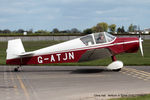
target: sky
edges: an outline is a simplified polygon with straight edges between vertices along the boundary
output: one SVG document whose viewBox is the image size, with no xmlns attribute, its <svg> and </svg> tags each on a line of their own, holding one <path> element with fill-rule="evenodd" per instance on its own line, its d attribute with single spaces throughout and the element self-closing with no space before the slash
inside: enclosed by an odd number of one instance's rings
<svg viewBox="0 0 150 100">
<path fill-rule="evenodd" d="M 118 28 L 119 27 L 124 26 L 126 30 L 130 24 L 134 24 L 140 26 L 141 29 L 150 28 L 150 0 L 0 0 L 0 28 L 1 30 L 6 29 L 15 30 L 22 29 L 26 30 L 33 29 L 34 31 L 39 30 L 45 30 L 52 31 L 52 29 L 57 28 L 60 30 L 64 30 L 74 28 L 76 28 L 82 31 L 84 29 L 93 27 L 95 25 L 100 22 L 105 22 L 109 24 L 116 24 Z"/>
</svg>

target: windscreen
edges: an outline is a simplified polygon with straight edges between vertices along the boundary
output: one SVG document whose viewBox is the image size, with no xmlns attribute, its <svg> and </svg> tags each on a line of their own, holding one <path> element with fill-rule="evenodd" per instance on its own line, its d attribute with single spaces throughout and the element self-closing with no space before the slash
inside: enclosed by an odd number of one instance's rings
<svg viewBox="0 0 150 100">
<path fill-rule="evenodd" d="M 85 36 L 80 38 L 80 39 L 85 45 L 89 46 L 93 44 L 94 44 L 94 42 L 92 36 L 93 35 L 89 35 Z"/>
<path fill-rule="evenodd" d="M 115 38 L 116 37 L 110 34 L 105 32 L 106 37 L 108 42 L 110 42 L 114 40 Z"/>
</svg>

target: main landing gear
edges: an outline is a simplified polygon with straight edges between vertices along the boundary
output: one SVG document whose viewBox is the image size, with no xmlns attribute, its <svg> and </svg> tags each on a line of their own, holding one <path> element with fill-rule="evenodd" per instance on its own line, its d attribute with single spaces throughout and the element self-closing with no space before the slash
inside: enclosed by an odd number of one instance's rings
<svg viewBox="0 0 150 100">
<path fill-rule="evenodd" d="M 123 62 L 121 61 L 117 61 L 116 57 L 114 56 L 111 57 L 113 62 L 107 66 L 107 69 L 110 70 L 117 72 L 121 70 L 123 66 Z"/>
<path fill-rule="evenodd" d="M 18 72 L 21 67 L 21 65 L 19 66 L 15 68 L 14 67 L 14 72 Z"/>
</svg>

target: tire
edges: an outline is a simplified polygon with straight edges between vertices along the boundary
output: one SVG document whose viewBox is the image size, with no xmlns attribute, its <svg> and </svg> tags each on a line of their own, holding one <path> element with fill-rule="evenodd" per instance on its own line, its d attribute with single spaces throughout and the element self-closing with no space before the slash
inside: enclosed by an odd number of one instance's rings
<svg viewBox="0 0 150 100">
<path fill-rule="evenodd" d="M 14 72 L 18 72 L 18 68 L 14 68 Z"/>
<path fill-rule="evenodd" d="M 122 68 L 113 70 L 114 72 L 118 72 L 122 70 L 120 69 Z"/>
</svg>

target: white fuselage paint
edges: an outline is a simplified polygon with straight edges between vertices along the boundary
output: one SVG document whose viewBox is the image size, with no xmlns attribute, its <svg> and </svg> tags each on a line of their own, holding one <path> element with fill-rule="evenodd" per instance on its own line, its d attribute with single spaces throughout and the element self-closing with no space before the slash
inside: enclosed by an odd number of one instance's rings
<svg viewBox="0 0 150 100">
<path fill-rule="evenodd" d="M 68 42 L 63 43 L 56 45 L 41 49 L 34 51 L 33 52 L 35 56 L 37 55 L 52 54 L 66 52 L 71 51 L 84 50 L 89 49 L 93 49 L 98 48 L 111 46 L 118 45 L 127 44 L 131 43 L 140 42 L 137 40 L 125 42 L 123 42 L 111 44 L 113 42 L 98 44 L 94 44 L 90 46 L 87 46 L 83 44 L 81 40 L 77 39 L 71 42 L 75 42 L 71 44 Z M 78 44 L 78 46 L 77 46 L 73 44 Z M 60 47 L 66 47 L 64 48 L 58 48 Z M 58 56 L 60 56 L 59 54 Z M 70 44 L 67 44 L 68 43 Z M 66 46 L 67 45 L 69 46 Z"/>
</svg>

